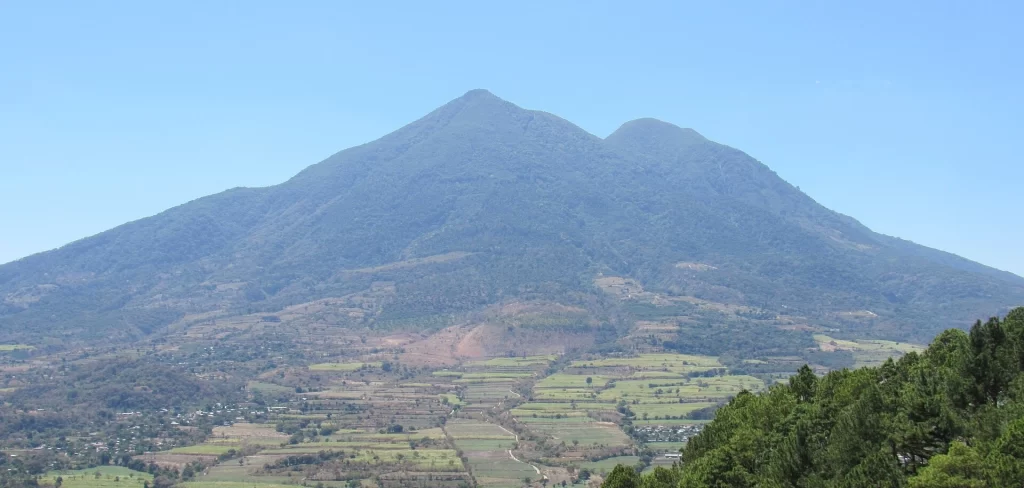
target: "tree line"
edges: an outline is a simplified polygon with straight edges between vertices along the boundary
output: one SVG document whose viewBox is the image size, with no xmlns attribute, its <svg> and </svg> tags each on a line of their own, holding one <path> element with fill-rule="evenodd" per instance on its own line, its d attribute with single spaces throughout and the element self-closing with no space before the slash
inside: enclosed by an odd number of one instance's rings
<svg viewBox="0 0 1024 488">
<path fill-rule="evenodd" d="M 742 393 L 718 411 L 715 419 L 682 450 L 682 461 L 670 469 L 658 468 L 643 477 L 627 466 L 617 466 L 601 485 L 608 488 L 695 488 L 699 487 L 824 488 L 868 487 L 949 488 L 1013 487 L 1024 484 L 1024 308 L 1017 308 L 1004 317 L 977 322 L 968 332 L 952 328 L 941 333 L 924 352 L 908 354 L 877 367 L 837 370 L 819 378 L 806 365 L 785 384 L 775 385 L 760 394 Z"/>
</svg>

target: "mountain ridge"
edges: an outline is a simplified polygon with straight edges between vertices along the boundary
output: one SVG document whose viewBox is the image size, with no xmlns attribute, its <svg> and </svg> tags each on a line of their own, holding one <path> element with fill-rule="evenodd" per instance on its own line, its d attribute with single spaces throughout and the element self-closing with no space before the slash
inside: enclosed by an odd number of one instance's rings
<svg viewBox="0 0 1024 488">
<path fill-rule="evenodd" d="M 138 338 L 153 334 L 190 313 L 274 309 L 319 298 L 350 295 L 372 288 L 375 279 L 396 283 L 394 296 L 383 298 L 374 317 L 355 326 L 464 313 L 547 289 L 552 300 L 603 300 L 590 283 L 598 274 L 630 276 L 662 292 L 769 308 L 796 307 L 814 323 L 834 324 L 833 315 L 844 309 L 879 308 L 882 324 L 859 324 L 863 331 L 896 337 L 913 334 L 899 329 L 919 326 L 922 334 L 951 324 L 920 324 L 911 317 L 931 304 L 958 301 L 965 317 L 979 315 L 978 310 L 1024 304 L 1024 279 L 965 259 L 875 233 L 855 220 L 825 208 L 744 152 L 708 140 L 695 131 L 652 119 L 630 120 L 604 140 L 553 114 L 523 109 L 484 90 L 473 90 L 409 124 L 374 141 L 340 151 L 276 186 L 239 188 L 204 197 L 53 250 L 0 266 L 0 331 L 10 333 L 46 326 L 45 317 L 59 317 L 52 325 L 67 337 L 101 334 Z M 355 278 L 343 272 L 454 252 L 467 253 L 466 259 Z M 679 273 L 673 262 L 707 262 L 719 271 L 697 278 Z M 593 311 L 614 321 L 616 305 L 603 304 Z"/>
</svg>

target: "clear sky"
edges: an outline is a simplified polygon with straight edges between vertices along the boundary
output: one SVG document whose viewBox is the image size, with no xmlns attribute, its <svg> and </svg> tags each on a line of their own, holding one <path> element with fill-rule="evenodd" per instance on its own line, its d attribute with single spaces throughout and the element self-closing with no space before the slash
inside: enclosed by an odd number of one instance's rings
<svg viewBox="0 0 1024 488">
<path fill-rule="evenodd" d="M 1022 2 L 717 2 L 607 2 L 593 1 L 423 2 L 0 1 L 0 263 L 45 250 L 229 187 L 274 185 L 336 151 L 382 136 L 473 88 L 484 88 L 521 106 L 555 113 L 602 137 L 627 120 L 649 116 L 695 129 L 711 139 L 745 150 L 826 206 L 854 217 L 878 231 L 908 239 L 1024 275 L 1024 167 L 1019 146 L 1024 142 L 1024 35 Z"/>
</svg>

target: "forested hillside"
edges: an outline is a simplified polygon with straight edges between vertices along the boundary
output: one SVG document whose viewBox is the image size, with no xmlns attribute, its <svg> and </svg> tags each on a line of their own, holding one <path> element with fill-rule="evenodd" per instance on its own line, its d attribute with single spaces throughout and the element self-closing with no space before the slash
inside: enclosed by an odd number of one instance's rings
<svg viewBox="0 0 1024 488">
<path fill-rule="evenodd" d="M 682 465 L 671 469 L 660 468 L 642 478 L 625 465 L 610 473 L 603 486 L 611 488 L 710 487 L 894 487 L 931 488 L 1018 487 L 1024 485 L 1024 307 L 1011 311 L 1006 317 L 977 322 L 967 333 L 954 329 L 941 333 L 923 353 L 911 353 L 878 367 L 835 371 L 819 378 L 805 367 L 785 384 L 778 384 L 759 394 L 742 393 L 717 412 L 715 420 L 683 449 Z"/>
<path fill-rule="evenodd" d="M 818 328 L 841 328 L 850 336 L 924 341 L 943 328 L 1024 303 L 1024 279 L 952 255 L 874 233 L 853 219 L 825 208 L 748 154 L 667 123 L 646 118 L 628 123 L 604 140 L 552 114 L 522 109 L 483 90 L 474 90 L 404 127 L 373 142 L 344 150 L 275 187 L 235 189 L 206 197 L 57 249 L 0 266 L 0 332 L 7 340 L 57 348 L 78 342 L 148 339 L 187 328 L 199 320 L 312 308 L 339 318 L 295 314 L 285 325 L 324 322 L 346 329 L 427 332 L 465 320 L 489 306 L 539 299 L 582 308 L 598 321 L 627 327 L 635 317 L 595 286 L 595 279 L 630 279 L 657 296 L 651 303 L 696 299 L 711 304 L 686 315 L 698 322 L 723 323 L 703 312 L 741 305 L 764 319 L 785 316 L 776 324 L 793 333 Z M 358 314 L 310 305 L 322 298 L 365 306 Z"/>
</svg>

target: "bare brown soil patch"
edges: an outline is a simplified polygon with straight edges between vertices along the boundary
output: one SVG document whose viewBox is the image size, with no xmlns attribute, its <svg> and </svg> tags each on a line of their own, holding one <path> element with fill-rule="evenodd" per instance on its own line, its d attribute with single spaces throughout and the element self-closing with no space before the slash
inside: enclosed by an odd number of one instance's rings
<svg viewBox="0 0 1024 488">
<path fill-rule="evenodd" d="M 441 330 L 429 336 L 410 343 L 404 346 L 404 351 L 400 356 L 400 361 L 404 364 L 427 366 L 448 366 L 457 364 L 459 360 L 456 353 L 459 342 L 471 331 L 473 327 L 461 326 L 453 326 Z"/>
<path fill-rule="evenodd" d="M 491 326 L 482 325 L 474 328 L 460 340 L 456 346 L 455 352 L 458 357 L 469 359 L 482 358 L 487 356 L 487 342 L 493 343 L 496 338 Z"/>
</svg>

